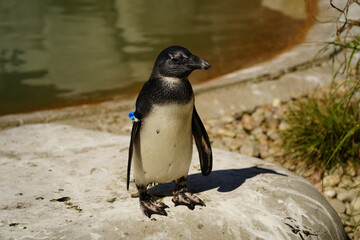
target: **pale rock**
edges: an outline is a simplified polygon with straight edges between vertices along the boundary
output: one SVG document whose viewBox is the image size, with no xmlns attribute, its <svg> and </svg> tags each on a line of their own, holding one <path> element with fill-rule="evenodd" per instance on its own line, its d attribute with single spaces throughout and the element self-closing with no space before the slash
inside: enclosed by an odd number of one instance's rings
<svg viewBox="0 0 360 240">
<path fill-rule="evenodd" d="M 221 138 L 224 144 L 227 148 L 231 145 L 232 145 L 232 144 L 234 141 L 234 139 L 229 137 L 223 137 Z"/>
<path fill-rule="evenodd" d="M 273 130 L 277 129 L 277 128 L 279 124 L 279 120 L 272 117 L 266 120 L 268 121 L 266 122 L 268 127 L 268 129 Z"/>
<path fill-rule="evenodd" d="M 345 203 L 346 209 L 345 213 L 350 216 L 350 214 L 351 216 L 353 212 L 353 208 L 352 205 L 350 203 L 347 202 Z"/>
<path fill-rule="evenodd" d="M 330 198 L 334 198 L 336 195 L 336 191 L 332 188 L 328 188 L 324 190 L 324 195 Z"/>
<path fill-rule="evenodd" d="M 329 187 L 327 186 L 333 187 L 337 185 L 340 181 L 340 177 L 337 175 L 329 175 L 325 177 L 324 176 L 323 183 L 324 187 Z"/>
<path fill-rule="evenodd" d="M 302 176 L 307 177 L 309 177 L 315 173 L 315 167 L 309 167 L 311 168 L 307 168 L 305 172 L 304 172 Z"/>
<path fill-rule="evenodd" d="M 219 122 L 217 119 L 207 119 L 205 122 L 206 124 L 212 127 L 218 126 Z"/>
<path fill-rule="evenodd" d="M 337 195 L 337 199 L 339 199 L 341 201 L 345 202 L 349 202 L 353 201 L 356 197 L 358 193 L 358 192 L 353 189 L 349 189 L 351 190 L 346 190 L 341 192 Z"/>
<path fill-rule="evenodd" d="M 298 239 L 306 233 L 319 239 L 333 240 L 346 239 L 346 234 L 340 219 L 336 212 L 321 194 L 306 180 L 281 167 L 258 159 L 213 148 L 214 164 L 211 174 L 205 177 L 199 171 L 199 160 L 195 145 L 188 180 L 189 189 L 206 202 L 206 207 L 196 206 L 192 212 L 186 206 L 174 207 L 171 200 L 172 184 L 156 185 L 154 192 L 162 193 L 161 201 L 171 207 L 167 209 L 168 216 L 153 215 L 150 220 L 140 211 L 138 199 L 130 196 L 137 189 L 131 176 L 130 191 L 126 190 L 127 155 L 130 137 L 55 124 L 37 124 L 18 127 L 0 132 L 0 201 L 1 205 L 0 224 L 0 237 L 9 239 L 180 239 Z M 71 202 L 51 201 L 64 197 L 71 198 Z M 16 208 L 22 203 L 25 208 Z"/>
<path fill-rule="evenodd" d="M 275 98 L 274 100 L 273 98 L 272 105 L 274 107 L 280 107 L 281 105 L 281 99 L 277 98 Z"/>
<path fill-rule="evenodd" d="M 329 199 L 329 202 L 336 211 L 338 214 L 343 213 L 345 212 L 346 208 L 344 203 L 339 200 L 335 198 L 336 199 Z"/>
<path fill-rule="evenodd" d="M 337 166 L 334 170 L 332 174 L 332 175 L 336 175 L 337 176 L 341 179 L 342 174 L 343 176 L 344 171 L 342 166 Z"/>
<path fill-rule="evenodd" d="M 351 203 L 351 205 L 353 209 L 353 211 L 357 211 L 356 212 L 360 211 L 360 196 L 357 196 Z"/>
<path fill-rule="evenodd" d="M 274 141 L 276 141 L 280 139 L 281 138 L 277 131 L 277 130 L 270 129 L 267 133 L 267 134 L 271 140 L 272 139 Z"/>
<path fill-rule="evenodd" d="M 222 116 L 220 119 L 221 122 L 225 124 L 234 122 L 234 118 L 230 116 L 224 115 L 226 116 Z"/>
<path fill-rule="evenodd" d="M 212 138 L 210 139 L 211 143 L 211 146 L 217 148 L 224 149 L 225 147 L 224 148 L 224 143 L 221 139 L 217 138 Z"/>
<path fill-rule="evenodd" d="M 264 120 L 265 118 L 263 110 L 261 108 L 257 108 L 252 115 L 251 115 L 254 121 L 256 126 L 260 126 L 260 125 Z"/>
<path fill-rule="evenodd" d="M 245 140 L 243 144 L 240 149 L 240 153 L 247 156 L 258 156 L 259 154 L 259 143 L 255 141 L 249 140 Z"/>
<path fill-rule="evenodd" d="M 261 127 L 256 127 L 251 133 L 252 135 L 256 137 L 256 139 L 260 141 L 267 140 L 267 136 L 264 133 Z"/>
<path fill-rule="evenodd" d="M 288 129 L 289 128 L 289 124 L 287 122 L 283 121 L 281 121 L 278 128 L 279 128 L 279 130 L 283 131 Z"/>
<path fill-rule="evenodd" d="M 353 186 L 354 183 L 349 176 L 346 175 L 342 177 L 341 180 L 341 181 L 339 185 L 341 187 L 349 187 Z"/>
<path fill-rule="evenodd" d="M 219 130 L 218 128 L 217 134 L 221 136 L 225 136 L 227 137 L 234 138 L 236 134 L 234 131 L 231 131 L 226 129 L 220 128 Z"/>
<path fill-rule="evenodd" d="M 275 160 L 274 156 L 269 156 L 265 158 L 264 161 L 271 163 L 274 163 L 275 161 Z"/>
<path fill-rule="evenodd" d="M 268 157 L 269 155 L 270 157 L 269 148 L 269 144 L 263 143 L 261 143 L 259 147 L 259 152 L 262 159 L 264 159 Z"/>
<path fill-rule="evenodd" d="M 304 172 L 305 173 L 307 169 L 307 167 L 303 166 L 297 166 L 296 171 L 295 170 L 296 174 L 297 174 L 301 176 L 303 176 Z"/>
<path fill-rule="evenodd" d="M 242 124 L 244 129 L 248 131 L 249 131 L 253 130 L 256 126 L 255 122 L 251 116 L 247 114 L 244 114 L 242 120 Z"/>
</svg>

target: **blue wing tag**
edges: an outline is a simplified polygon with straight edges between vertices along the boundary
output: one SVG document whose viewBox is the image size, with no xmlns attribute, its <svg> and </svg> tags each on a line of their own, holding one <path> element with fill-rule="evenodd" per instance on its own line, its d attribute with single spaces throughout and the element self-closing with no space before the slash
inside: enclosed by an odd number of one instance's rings
<svg viewBox="0 0 360 240">
<path fill-rule="evenodd" d="M 137 122 L 140 120 L 136 118 L 134 112 L 130 112 L 128 115 L 131 120 Z"/>
</svg>

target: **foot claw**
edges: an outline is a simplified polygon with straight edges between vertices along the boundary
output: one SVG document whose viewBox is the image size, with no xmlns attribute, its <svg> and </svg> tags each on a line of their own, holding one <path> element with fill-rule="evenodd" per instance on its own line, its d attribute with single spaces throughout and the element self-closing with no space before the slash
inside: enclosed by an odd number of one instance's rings
<svg viewBox="0 0 360 240">
<path fill-rule="evenodd" d="M 167 211 L 166 213 L 165 208 L 169 208 L 165 203 L 159 202 L 154 202 L 153 200 L 149 199 L 147 200 L 140 200 L 140 207 L 143 213 L 149 218 L 150 218 L 152 214 L 156 214 L 160 215 L 167 216 Z"/>
<path fill-rule="evenodd" d="M 202 200 L 188 191 L 183 191 L 185 192 L 178 192 L 173 195 L 175 195 L 172 200 L 175 205 L 176 206 L 180 205 L 184 205 L 188 207 L 188 208 L 192 210 L 194 209 L 196 205 L 205 206 L 206 206 Z"/>
</svg>

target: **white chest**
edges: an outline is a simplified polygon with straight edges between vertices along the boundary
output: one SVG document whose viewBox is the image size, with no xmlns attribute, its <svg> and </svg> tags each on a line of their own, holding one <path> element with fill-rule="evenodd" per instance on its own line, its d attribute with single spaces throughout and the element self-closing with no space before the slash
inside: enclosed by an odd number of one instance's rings
<svg viewBox="0 0 360 240">
<path fill-rule="evenodd" d="M 147 184 L 151 182 L 162 183 L 169 182 L 183 176 L 187 176 L 192 154 L 192 129 L 191 125 L 193 108 L 193 100 L 189 104 L 183 105 L 172 104 L 160 106 L 154 106 L 151 112 L 142 123 L 139 136 L 137 142 L 134 157 L 134 169 L 135 179 L 137 183 Z"/>
</svg>

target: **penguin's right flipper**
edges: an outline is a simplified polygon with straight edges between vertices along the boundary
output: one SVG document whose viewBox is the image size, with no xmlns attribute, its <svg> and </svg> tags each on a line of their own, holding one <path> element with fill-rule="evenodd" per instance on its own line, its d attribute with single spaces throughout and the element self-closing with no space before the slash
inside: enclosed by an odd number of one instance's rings
<svg viewBox="0 0 360 240">
<path fill-rule="evenodd" d="M 210 174 L 212 169 L 212 152 L 209 138 L 201 120 L 198 114 L 197 113 L 195 106 L 194 107 L 193 111 L 192 124 L 192 131 L 199 154 L 200 163 L 201 167 L 201 171 L 204 176 L 206 176 Z"/>
<path fill-rule="evenodd" d="M 133 147 L 138 130 L 140 129 L 141 121 L 133 121 L 133 124 L 131 134 L 129 149 L 128 159 L 127 174 L 127 190 L 129 190 L 130 176 L 131 167 L 133 151 Z"/>
</svg>

